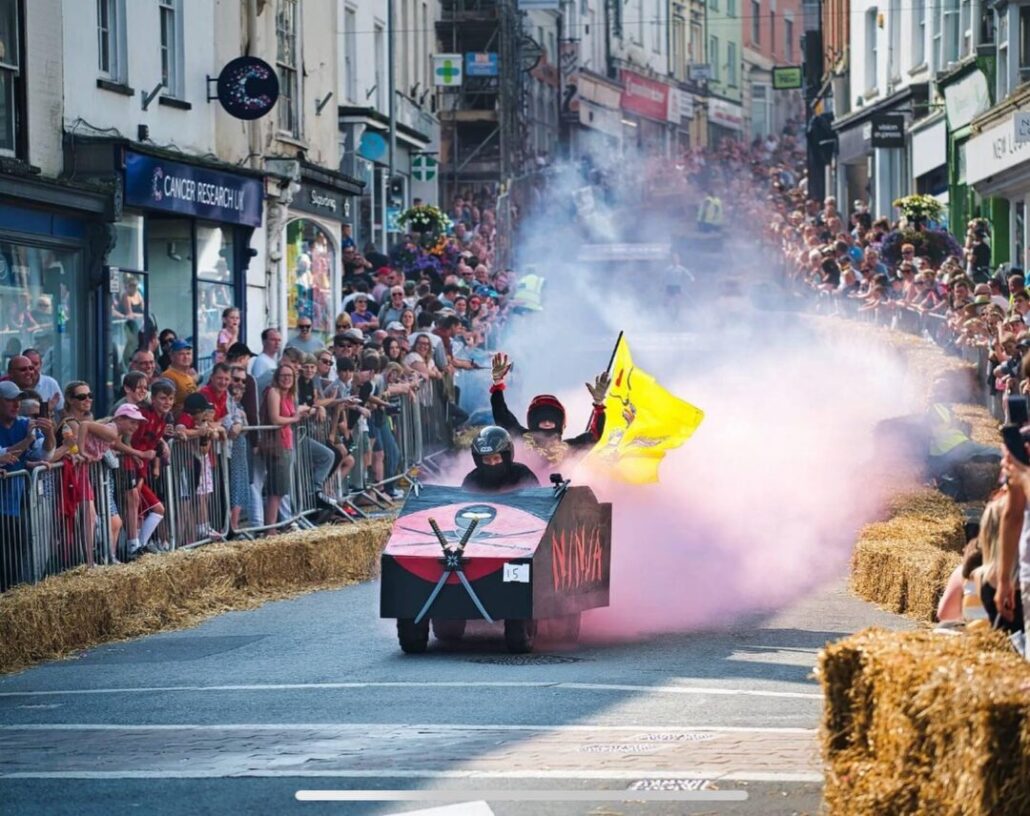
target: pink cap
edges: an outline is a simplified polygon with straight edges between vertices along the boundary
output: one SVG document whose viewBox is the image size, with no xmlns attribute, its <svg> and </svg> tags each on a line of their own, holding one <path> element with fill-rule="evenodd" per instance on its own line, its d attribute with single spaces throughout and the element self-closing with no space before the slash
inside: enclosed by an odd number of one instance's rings
<svg viewBox="0 0 1030 816">
<path fill-rule="evenodd" d="M 145 418 L 136 405 L 126 403 L 115 410 L 114 417 L 126 417 L 134 420 L 145 421 Z"/>
</svg>

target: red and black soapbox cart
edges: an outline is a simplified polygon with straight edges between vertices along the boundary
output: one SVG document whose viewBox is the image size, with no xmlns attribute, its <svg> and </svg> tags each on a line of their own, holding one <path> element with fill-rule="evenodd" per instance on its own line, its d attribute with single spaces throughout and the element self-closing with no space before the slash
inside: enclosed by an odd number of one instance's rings
<svg viewBox="0 0 1030 816">
<path fill-rule="evenodd" d="M 559 482 L 552 488 L 534 488 L 498 494 L 476 494 L 455 487 L 423 485 L 409 494 L 381 558 L 381 618 L 396 618 L 400 646 L 406 653 L 419 653 L 427 648 L 430 624 L 437 639 L 448 642 L 462 638 L 467 620 L 503 621 L 507 649 L 518 654 L 532 650 L 539 623 L 557 642 L 577 639 L 582 611 L 609 604 L 611 540 L 611 504 L 598 502 L 591 488 Z"/>
</svg>

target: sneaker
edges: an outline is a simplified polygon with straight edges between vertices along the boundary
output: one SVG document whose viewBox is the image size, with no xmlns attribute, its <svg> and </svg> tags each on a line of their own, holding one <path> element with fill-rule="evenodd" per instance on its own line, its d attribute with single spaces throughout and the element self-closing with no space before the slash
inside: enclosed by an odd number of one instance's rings
<svg viewBox="0 0 1030 816">
<path fill-rule="evenodd" d="M 405 495 L 404 491 L 396 487 L 387 490 L 386 492 L 389 497 L 394 500 L 398 500 L 403 499 Z"/>
<path fill-rule="evenodd" d="M 158 554 L 162 551 L 155 542 L 151 541 L 139 548 L 151 554 Z"/>
<path fill-rule="evenodd" d="M 111 556 L 108 563 L 111 565 L 121 565 L 123 562 L 116 557 L 115 556 Z"/>
<path fill-rule="evenodd" d="M 132 562 L 140 558 L 145 555 L 147 551 L 141 547 L 136 549 L 129 552 L 126 559 L 127 562 Z"/>
</svg>

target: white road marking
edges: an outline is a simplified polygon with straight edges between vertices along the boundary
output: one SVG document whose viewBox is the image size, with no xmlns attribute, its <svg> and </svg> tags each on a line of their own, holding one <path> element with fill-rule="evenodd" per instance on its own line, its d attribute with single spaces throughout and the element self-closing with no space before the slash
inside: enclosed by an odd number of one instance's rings
<svg viewBox="0 0 1030 816">
<path fill-rule="evenodd" d="M 392 816 L 495 816 L 492 810 L 485 801 L 476 801 L 457 804 L 442 807 L 412 811 L 400 812 Z M 352 799 L 336 799 L 331 796 L 334 792 L 330 791 L 317 791 L 313 792 L 297 791 L 297 801 L 356 801 Z M 318 796 L 300 796 L 307 793 L 314 793 Z M 383 801 L 380 799 L 371 801 Z"/>
<path fill-rule="evenodd" d="M 399 688 L 539 688 L 563 691 L 626 692 L 649 694 L 731 696 L 823 700 L 823 695 L 819 693 L 685 686 L 655 686 L 620 684 L 603 684 L 562 682 L 502 681 L 423 682 L 368 682 L 293 684 L 250 684 L 207 686 L 127 687 L 115 688 L 73 689 L 0 692 L 0 698 L 27 697 L 76 696 L 145 693 L 257 692 Z"/>
<path fill-rule="evenodd" d="M 648 732 L 666 733 L 697 732 L 794 734 L 814 736 L 819 732 L 816 728 L 717 726 L 585 725 L 443 724 L 427 723 L 418 724 L 402 723 L 322 723 L 300 724 L 291 723 L 227 724 L 106 724 L 57 723 L 51 724 L 22 724 L 0 725 L 0 731 L 36 731 L 55 730 L 78 731 L 102 730 L 133 731 L 177 730 L 264 731 L 286 732 L 319 729 L 345 728 L 361 731 L 401 728 L 409 730 L 468 731 L 534 731 L 559 732 L 623 732 L 648 734 Z"/>
<path fill-rule="evenodd" d="M 74 779 L 91 780 L 114 779 L 184 779 L 249 777 L 268 778 L 347 778 L 356 779 L 379 778 L 412 779 L 493 779 L 516 780 L 543 779 L 568 780 L 638 780 L 650 777 L 664 779 L 687 778 L 706 778 L 714 781 L 767 782 L 823 782 L 823 774 L 803 771 L 797 772 L 737 771 L 728 773 L 719 768 L 702 768 L 683 771 L 636 769 L 631 770 L 507 771 L 463 770 L 408 770 L 388 769 L 334 770 L 250 770 L 227 773 L 216 771 L 149 771 L 145 770 L 125 771 L 72 771 L 0 773 L 0 779 Z"/>
</svg>

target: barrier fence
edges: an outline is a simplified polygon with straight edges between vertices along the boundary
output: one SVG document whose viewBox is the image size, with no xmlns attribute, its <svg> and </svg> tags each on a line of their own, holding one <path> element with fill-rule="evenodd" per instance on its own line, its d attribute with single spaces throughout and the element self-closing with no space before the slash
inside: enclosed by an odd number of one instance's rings
<svg viewBox="0 0 1030 816">
<path fill-rule="evenodd" d="M 146 532 L 149 553 L 196 547 L 231 537 L 252 538 L 270 530 L 294 526 L 305 529 L 330 520 L 350 522 L 390 508 L 403 494 L 401 489 L 415 465 L 433 473 L 432 458 L 453 447 L 452 408 L 440 382 L 425 383 L 417 395 L 392 400 L 391 408 L 359 419 L 347 437 L 335 417 L 306 419 L 292 426 L 292 448 L 284 447 L 280 426 L 247 427 L 233 439 L 170 439 L 167 460 L 140 468 L 126 457 L 108 454 L 99 461 L 62 460 L 12 472 L 0 470 L 0 593 L 19 583 L 31 583 L 78 566 L 111 563 L 128 557 L 128 542 Z"/>
</svg>

